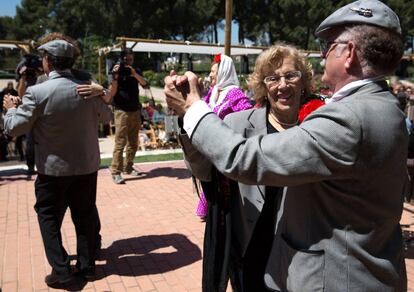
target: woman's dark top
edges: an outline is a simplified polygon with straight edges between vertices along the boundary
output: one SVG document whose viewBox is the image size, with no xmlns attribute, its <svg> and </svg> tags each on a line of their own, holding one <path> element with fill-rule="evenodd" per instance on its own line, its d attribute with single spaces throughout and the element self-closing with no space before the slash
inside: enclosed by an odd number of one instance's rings
<svg viewBox="0 0 414 292">
<path fill-rule="evenodd" d="M 276 215 L 280 188 L 266 186 L 266 199 L 261 213 L 257 222 L 250 242 L 244 257 L 241 257 L 237 245 L 232 238 L 232 224 L 239 224 L 236 222 L 231 222 L 231 200 L 240 195 L 237 182 L 230 180 L 222 175 L 216 169 L 212 169 L 212 182 L 201 182 L 208 204 L 203 252 L 203 268 L 202 291 L 207 292 L 226 291 L 227 285 L 230 278 L 233 291 L 253 292 L 268 291 L 265 286 L 264 281 L 264 272 L 273 242 Z M 268 122 L 267 129 L 267 134 L 275 133 L 278 131 Z"/>
<path fill-rule="evenodd" d="M 251 238 L 248 248 L 243 259 L 243 291 L 269 291 L 264 284 L 264 278 L 265 270 L 273 242 L 278 202 L 278 198 L 281 197 L 277 195 L 281 189 L 278 187 L 266 186 L 266 193 L 265 202 Z M 267 133 L 270 134 L 279 132 L 267 121 Z"/>
</svg>

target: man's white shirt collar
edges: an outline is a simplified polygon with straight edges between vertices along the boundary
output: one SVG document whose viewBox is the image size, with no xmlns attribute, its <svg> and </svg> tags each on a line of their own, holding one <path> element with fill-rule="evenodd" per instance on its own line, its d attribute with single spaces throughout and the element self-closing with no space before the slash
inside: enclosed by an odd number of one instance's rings
<svg viewBox="0 0 414 292">
<path fill-rule="evenodd" d="M 50 74 L 46 74 L 49 78 L 54 75 L 58 75 L 62 73 L 71 73 L 71 69 L 65 69 L 63 70 L 53 70 L 48 73 Z"/>
<path fill-rule="evenodd" d="M 352 91 L 365 85 L 371 83 L 381 80 L 385 79 L 384 78 L 383 76 L 377 76 L 379 77 L 370 78 L 354 81 L 349 83 L 344 86 L 334 94 L 331 98 L 326 100 L 325 102 L 327 103 L 336 102 L 344 98 L 349 95 Z"/>
</svg>

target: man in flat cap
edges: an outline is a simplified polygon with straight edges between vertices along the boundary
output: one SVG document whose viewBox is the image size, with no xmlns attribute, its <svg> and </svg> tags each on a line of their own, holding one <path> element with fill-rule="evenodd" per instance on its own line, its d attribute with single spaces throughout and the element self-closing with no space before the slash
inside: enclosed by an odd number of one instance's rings
<svg viewBox="0 0 414 292">
<path fill-rule="evenodd" d="M 100 120 L 110 120 L 110 111 L 103 98 L 84 99 L 77 93 L 76 86 L 85 82 L 77 80 L 71 73 L 71 68 L 74 62 L 73 55 L 74 50 L 72 45 L 63 40 L 55 40 L 44 44 L 38 48 L 42 55 L 42 63 L 44 71 L 48 76 L 48 80 L 40 84 L 29 87 L 22 99 L 22 104 L 18 105 L 10 99 L 4 100 L 4 107 L 8 110 L 5 119 L 5 130 L 12 135 L 19 135 L 32 131 L 34 137 L 36 148 L 35 158 L 38 175 L 35 182 L 35 190 L 36 198 L 35 209 L 37 213 L 41 232 L 47 258 L 52 268 L 52 273 L 45 278 L 46 284 L 53 287 L 60 287 L 72 284 L 76 278 L 72 272 L 69 257 L 63 246 L 60 230 L 65 209 L 69 206 L 76 231 L 77 239 L 77 266 L 82 276 L 89 278 L 93 276 L 94 269 L 96 229 L 95 210 L 97 172 L 100 162 L 98 138 L 98 125 Z"/>
<path fill-rule="evenodd" d="M 212 113 L 199 98 L 196 75 L 188 71 L 184 76 L 171 75 L 164 80 L 168 105 L 184 116 L 184 127 L 194 147 L 228 177 L 246 184 L 288 186 L 284 194 L 281 210 L 278 215 L 273 245 L 264 280 L 268 288 L 275 291 L 406 291 L 406 274 L 402 248 L 402 237 L 399 223 L 403 205 L 403 191 L 406 180 L 407 131 L 405 125 L 403 112 L 399 109 L 398 101 L 390 92 L 384 77 L 393 73 L 397 67 L 403 52 L 400 24 L 397 15 L 388 7 L 377 0 L 366 0 L 352 3 L 339 9 L 327 18 L 316 30 L 316 35 L 321 41 L 321 52 L 326 64 L 323 80 L 331 87 L 334 93 L 331 102 L 315 111 L 300 125 L 279 133 L 247 138 L 234 132 Z"/>
</svg>

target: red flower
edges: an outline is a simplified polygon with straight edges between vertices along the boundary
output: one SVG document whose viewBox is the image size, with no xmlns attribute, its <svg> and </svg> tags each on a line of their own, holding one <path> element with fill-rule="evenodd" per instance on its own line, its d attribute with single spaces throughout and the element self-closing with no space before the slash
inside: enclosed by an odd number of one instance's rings
<svg viewBox="0 0 414 292">
<path fill-rule="evenodd" d="M 213 61 L 213 63 L 220 63 L 221 61 L 221 54 L 219 53 L 215 55 Z"/>
<path fill-rule="evenodd" d="M 318 108 L 324 105 L 326 103 L 323 101 L 318 99 L 314 99 L 306 103 L 300 108 L 299 112 L 298 119 L 300 123 L 311 113 Z"/>
</svg>

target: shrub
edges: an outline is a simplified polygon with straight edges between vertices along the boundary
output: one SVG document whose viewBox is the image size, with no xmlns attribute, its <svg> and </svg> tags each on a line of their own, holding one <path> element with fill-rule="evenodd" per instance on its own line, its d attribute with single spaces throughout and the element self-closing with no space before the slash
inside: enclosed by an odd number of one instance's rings
<svg viewBox="0 0 414 292">
<path fill-rule="evenodd" d="M 164 85 L 164 78 L 169 74 L 166 72 L 161 72 L 157 73 L 151 70 L 149 70 L 143 72 L 143 76 L 148 80 L 151 86 L 158 87 L 163 87 Z"/>
</svg>

